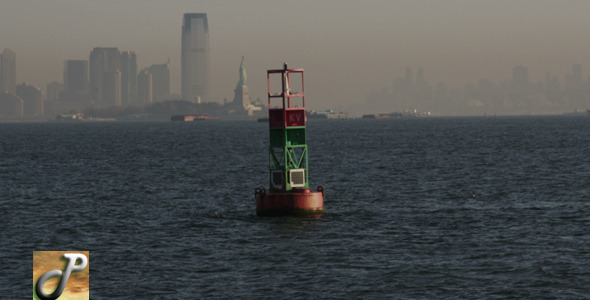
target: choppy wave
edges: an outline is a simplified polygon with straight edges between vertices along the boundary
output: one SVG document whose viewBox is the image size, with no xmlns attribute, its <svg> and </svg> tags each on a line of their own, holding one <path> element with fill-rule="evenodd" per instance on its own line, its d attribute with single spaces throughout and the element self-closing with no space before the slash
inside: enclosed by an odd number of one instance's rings
<svg viewBox="0 0 590 300">
<path fill-rule="evenodd" d="M 256 218 L 253 188 L 268 185 L 267 125 L 261 123 L 228 121 L 187 123 L 0 124 L 0 186 L 1 230 L 0 261 L 7 271 L 0 274 L 0 292 L 9 299 L 30 295 L 32 251 L 37 250 L 90 250 L 90 290 L 92 299 L 274 298 L 408 298 L 412 299 L 467 298 L 555 298 L 571 299 L 588 297 L 590 245 L 590 155 L 590 118 L 542 117 L 497 118 L 442 118 L 334 121 L 313 119 L 308 125 L 308 135 L 311 184 L 326 187 L 325 216 L 318 218 Z"/>
</svg>

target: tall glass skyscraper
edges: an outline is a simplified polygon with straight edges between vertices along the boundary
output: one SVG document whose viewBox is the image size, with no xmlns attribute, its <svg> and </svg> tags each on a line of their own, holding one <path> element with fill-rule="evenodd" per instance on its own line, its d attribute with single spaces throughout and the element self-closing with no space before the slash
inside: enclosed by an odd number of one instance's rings
<svg viewBox="0 0 590 300">
<path fill-rule="evenodd" d="M 138 75 L 136 54 L 132 51 L 122 51 L 121 54 L 121 105 L 127 105 L 136 104 L 137 100 L 137 75 Z"/>
<path fill-rule="evenodd" d="M 64 91 L 61 96 L 62 100 L 72 102 L 88 102 L 88 86 L 89 82 L 88 78 L 89 74 L 88 67 L 88 61 L 84 60 L 66 60 L 64 64 L 64 74 L 63 78 L 64 86 Z"/>
<path fill-rule="evenodd" d="M 170 73 L 168 63 L 164 64 L 154 64 L 147 68 L 147 70 L 152 76 L 152 93 L 153 101 L 156 102 L 163 101 L 168 99 L 170 95 Z"/>
<path fill-rule="evenodd" d="M 183 99 L 198 102 L 202 100 L 208 100 L 209 93 L 210 59 L 209 39 L 208 22 L 206 13 L 186 13 L 183 18 L 182 35 L 181 65 L 182 71 L 182 93 Z"/>
<path fill-rule="evenodd" d="M 120 78 L 121 76 L 121 57 L 117 48 L 107 48 L 97 47 L 92 50 L 89 59 L 89 80 L 91 103 L 100 107 L 107 107 L 121 105 Z"/>
<path fill-rule="evenodd" d="M 0 55 L 0 92 L 7 92 L 15 95 L 16 89 L 16 58 L 15 52 L 10 49 L 5 48 Z"/>
</svg>

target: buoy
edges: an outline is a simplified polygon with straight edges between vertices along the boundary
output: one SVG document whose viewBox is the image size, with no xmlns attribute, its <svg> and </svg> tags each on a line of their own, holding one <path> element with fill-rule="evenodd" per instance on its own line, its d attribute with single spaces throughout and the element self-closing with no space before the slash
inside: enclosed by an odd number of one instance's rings
<svg viewBox="0 0 590 300">
<path fill-rule="evenodd" d="M 320 185 L 315 192 L 310 189 L 308 171 L 308 150 L 306 142 L 306 120 L 304 82 L 304 69 L 289 69 L 285 62 L 283 69 L 272 69 L 267 71 L 268 105 L 269 133 L 270 140 L 269 147 L 269 177 L 270 185 L 269 189 L 259 188 L 255 189 L 256 205 L 256 211 L 259 216 L 297 215 L 323 215 L 324 188 Z M 276 84 L 278 78 L 281 82 L 279 91 L 270 90 L 278 86 L 271 87 L 271 77 Z"/>
</svg>

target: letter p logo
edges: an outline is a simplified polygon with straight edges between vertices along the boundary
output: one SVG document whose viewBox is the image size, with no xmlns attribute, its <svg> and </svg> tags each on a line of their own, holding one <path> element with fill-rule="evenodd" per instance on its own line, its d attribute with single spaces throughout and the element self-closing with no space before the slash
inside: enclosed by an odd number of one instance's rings
<svg viewBox="0 0 590 300">
<path fill-rule="evenodd" d="M 56 269 L 51 270 L 44 273 L 39 277 L 35 285 L 35 295 L 42 300 L 54 300 L 59 298 L 63 293 L 72 272 L 79 272 L 84 270 L 88 264 L 88 259 L 85 254 L 77 253 L 64 253 L 62 257 L 67 261 L 63 271 Z M 60 277 L 59 281 L 55 289 L 51 294 L 47 294 L 44 290 L 45 283 L 53 277 Z M 43 259 L 59 260 L 59 256 L 55 255 L 62 253 L 51 251 L 41 252 L 41 254 L 45 254 Z M 39 261 L 34 255 L 34 277 L 35 275 L 35 270 L 37 269 L 36 262 Z M 74 292 L 81 290 L 79 284 L 74 284 L 75 287 Z M 86 290 L 88 286 L 88 282 L 86 280 Z M 41 264 L 45 261 L 42 261 Z"/>
</svg>

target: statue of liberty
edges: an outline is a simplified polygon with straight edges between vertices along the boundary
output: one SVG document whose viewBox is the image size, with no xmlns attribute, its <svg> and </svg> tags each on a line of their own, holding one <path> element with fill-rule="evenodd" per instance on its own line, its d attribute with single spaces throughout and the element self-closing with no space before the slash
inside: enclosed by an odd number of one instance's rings
<svg viewBox="0 0 590 300">
<path fill-rule="evenodd" d="M 245 112 L 250 109 L 252 105 L 249 96 L 249 92 L 248 88 L 246 84 L 247 80 L 246 72 L 244 64 L 244 56 L 242 56 L 242 60 L 240 65 L 239 70 L 240 77 L 238 82 L 234 91 L 234 98 L 233 103 L 234 107 L 236 107 L 238 111 Z"/>
<path fill-rule="evenodd" d="M 239 70 L 240 78 L 238 83 L 238 87 L 241 86 L 246 86 L 247 81 L 247 77 L 246 72 L 244 65 L 244 56 L 242 56 L 242 58 Z"/>
</svg>

